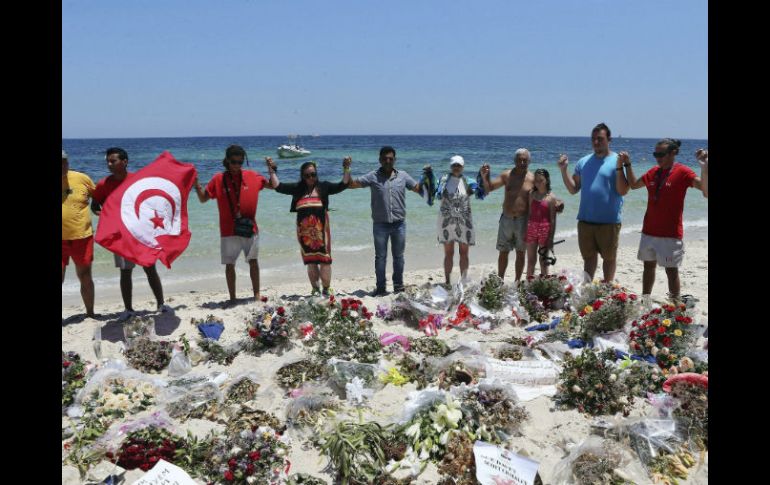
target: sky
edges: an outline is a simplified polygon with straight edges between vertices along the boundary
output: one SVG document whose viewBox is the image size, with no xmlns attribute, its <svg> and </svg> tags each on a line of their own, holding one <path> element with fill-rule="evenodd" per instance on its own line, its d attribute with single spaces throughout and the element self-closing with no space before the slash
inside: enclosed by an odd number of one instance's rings
<svg viewBox="0 0 770 485">
<path fill-rule="evenodd" d="M 100 138 L 283 135 L 290 133 L 332 135 L 392 134 L 585 136 L 597 122 L 604 121 L 624 137 L 708 139 L 708 12 L 706 0 L 638 0 L 508 1 L 399 0 L 379 1 L 159 0 L 63 0 L 62 5 L 62 138 Z"/>
</svg>

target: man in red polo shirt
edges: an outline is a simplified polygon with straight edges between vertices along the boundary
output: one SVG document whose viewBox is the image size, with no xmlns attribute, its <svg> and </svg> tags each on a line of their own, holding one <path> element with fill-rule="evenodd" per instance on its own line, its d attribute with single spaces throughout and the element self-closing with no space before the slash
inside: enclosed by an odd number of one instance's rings
<svg viewBox="0 0 770 485">
<path fill-rule="evenodd" d="M 243 253 L 249 265 L 254 297 L 258 300 L 260 296 L 260 284 L 258 258 L 259 240 L 256 216 L 259 194 L 263 188 L 271 188 L 269 181 L 262 175 L 252 170 L 242 170 L 242 165 L 246 159 L 246 151 L 238 145 L 232 145 L 227 148 L 223 163 L 225 170 L 214 175 L 204 190 L 196 178 L 194 186 L 200 201 L 204 203 L 211 199 L 216 199 L 219 212 L 221 260 L 225 267 L 226 280 L 231 304 L 236 301 L 236 283 L 235 263 L 240 253 Z"/>
<path fill-rule="evenodd" d="M 101 208 L 110 194 L 119 187 L 130 173 L 127 171 L 128 155 L 124 149 L 117 147 L 113 147 L 106 150 L 105 160 L 111 175 L 100 180 L 97 184 L 93 196 L 91 206 L 92 211 L 95 215 L 100 216 Z M 135 312 L 132 306 L 132 274 L 135 264 L 114 253 L 115 267 L 120 269 L 120 289 L 125 308 L 118 320 L 124 320 L 132 316 Z M 143 267 L 152 291 L 155 297 L 158 311 L 166 311 L 170 308 L 164 305 L 164 300 L 162 284 L 155 265 Z"/>
<path fill-rule="evenodd" d="M 697 176 L 693 170 L 686 166 L 676 162 L 675 157 L 679 152 L 680 141 L 667 138 L 658 142 L 653 153 L 658 165 L 637 179 L 633 172 L 628 154 L 623 151 L 618 158 L 617 169 L 622 175 L 624 165 L 626 169 L 625 177 L 619 177 L 625 184 L 625 190 L 620 195 L 625 195 L 629 189 L 648 188 L 648 202 L 644 220 L 638 255 L 638 259 L 644 262 L 643 283 L 643 300 L 648 307 L 655 276 L 656 264 L 665 268 L 668 280 L 669 296 L 673 301 L 680 301 L 680 282 L 678 268 L 682 263 L 684 254 L 683 237 L 683 213 L 685 196 L 688 188 L 692 187 L 702 190 L 704 197 L 708 197 L 708 151 L 701 149 L 695 153 L 701 165 L 701 177 Z"/>
</svg>

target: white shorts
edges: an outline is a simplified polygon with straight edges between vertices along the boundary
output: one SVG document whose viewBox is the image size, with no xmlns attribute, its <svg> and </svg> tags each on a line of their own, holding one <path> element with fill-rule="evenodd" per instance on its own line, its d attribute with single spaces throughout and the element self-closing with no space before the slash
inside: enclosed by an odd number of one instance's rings
<svg viewBox="0 0 770 485">
<path fill-rule="evenodd" d="M 240 252 L 244 253 L 246 262 L 258 259 L 258 252 L 259 246 L 258 233 L 252 237 L 248 238 L 239 236 L 233 236 L 221 237 L 221 260 L 222 264 L 235 264 Z"/>
<path fill-rule="evenodd" d="M 644 261 L 656 261 L 660 267 L 677 268 L 681 266 L 685 252 L 682 239 L 658 237 L 642 234 L 639 247 L 638 255 L 638 259 Z"/>
<path fill-rule="evenodd" d="M 114 259 L 115 267 L 124 270 L 133 269 L 136 265 L 132 262 L 114 253 Z"/>
</svg>

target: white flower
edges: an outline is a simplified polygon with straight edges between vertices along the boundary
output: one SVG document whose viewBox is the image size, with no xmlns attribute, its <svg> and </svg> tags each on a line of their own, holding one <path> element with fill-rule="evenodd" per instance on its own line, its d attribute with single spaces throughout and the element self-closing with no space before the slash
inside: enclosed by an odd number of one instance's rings
<svg viewBox="0 0 770 485">
<path fill-rule="evenodd" d="M 418 422 L 413 423 L 410 427 L 406 429 L 405 434 L 409 437 L 414 439 L 415 440 L 419 439 L 420 433 L 420 423 Z"/>
<path fill-rule="evenodd" d="M 242 452 L 242 449 L 240 447 L 236 446 L 235 446 L 231 449 L 230 454 L 233 455 L 237 455 Z"/>
<path fill-rule="evenodd" d="M 422 449 L 419 455 L 419 459 L 422 461 L 423 461 L 427 460 L 430 456 L 429 452 L 427 450 L 423 449 Z"/>
<path fill-rule="evenodd" d="M 449 437 L 449 431 L 445 431 L 440 437 L 439 441 L 441 445 L 446 445 L 448 441 Z"/>
<path fill-rule="evenodd" d="M 385 467 L 385 471 L 390 474 L 394 471 L 399 468 L 399 463 L 392 459 L 391 459 Z"/>
<path fill-rule="evenodd" d="M 572 390 L 573 392 L 577 393 L 581 393 L 582 391 L 582 389 L 577 385 L 573 385 Z"/>
<path fill-rule="evenodd" d="M 246 482 L 249 484 L 253 484 L 257 483 L 257 478 L 253 476 L 250 476 L 246 477 Z"/>
<path fill-rule="evenodd" d="M 650 349 L 650 353 L 654 356 L 657 356 L 658 352 L 658 348 L 657 347 L 653 347 Z"/>
<path fill-rule="evenodd" d="M 358 318 L 359 315 L 358 312 L 354 311 L 351 311 L 350 314 L 351 317 L 354 318 Z"/>
<path fill-rule="evenodd" d="M 664 355 L 668 355 L 670 352 L 668 348 L 666 347 L 665 347 L 661 349 L 661 351 Z"/>
<path fill-rule="evenodd" d="M 609 379 L 611 383 L 612 382 L 615 382 L 617 379 L 617 375 L 615 374 L 611 374 Z"/>
<path fill-rule="evenodd" d="M 277 448 L 279 449 L 276 449 L 275 454 L 276 456 L 280 457 L 284 456 L 286 452 L 285 449 L 281 448 Z"/>
</svg>

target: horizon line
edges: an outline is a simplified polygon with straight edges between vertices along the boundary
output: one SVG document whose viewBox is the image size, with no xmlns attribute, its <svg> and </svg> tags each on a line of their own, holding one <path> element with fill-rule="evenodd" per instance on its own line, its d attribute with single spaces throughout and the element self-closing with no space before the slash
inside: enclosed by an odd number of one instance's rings
<svg viewBox="0 0 770 485">
<path fill-rule="evenodd" d="M 448 137 L 496 137 L 515 138 L 519 137 L 542 138 L 590 138 L 590 135 L 495 135 L 473 134 L 315 134 L 318 137 L 362 137 L 366 136 L 373 137 L 427 137 L 431 136 Z M 288 137 L 283 133 L 282 135 L 205 135 L 183 136 L 147 136 L 115 137 L 62 137 L 62 141 L 67 140 L 118 140 L 141 139 L 163 139 L 186 138 L 265 138 Z M 620 138 L 626 139 L 655 140 L 659 138 L 653 137 L 624 136 L 621 134 L 612 137 L 612 140 Z M 709 140 L 706 136 L 705 138 L 681 138 L 681 140 Z M 313 135 L 299 135 L 299 137 L 310 138 L 317 137 Z"/>
</svg>

